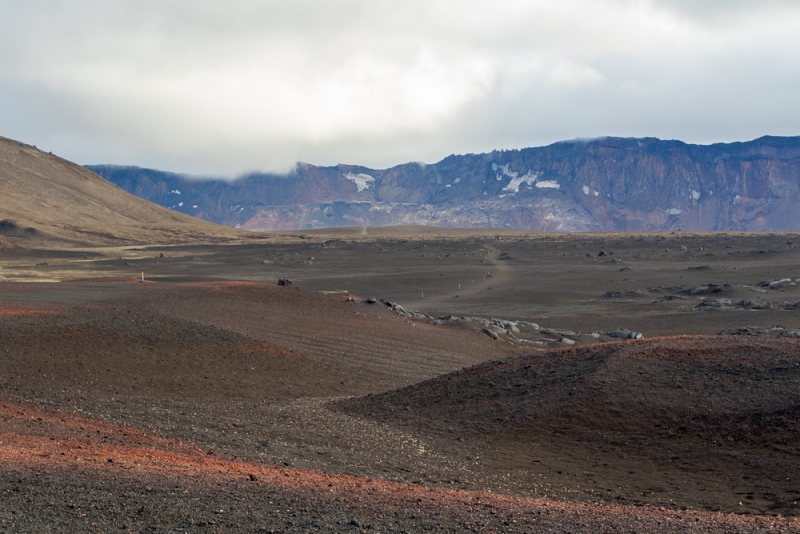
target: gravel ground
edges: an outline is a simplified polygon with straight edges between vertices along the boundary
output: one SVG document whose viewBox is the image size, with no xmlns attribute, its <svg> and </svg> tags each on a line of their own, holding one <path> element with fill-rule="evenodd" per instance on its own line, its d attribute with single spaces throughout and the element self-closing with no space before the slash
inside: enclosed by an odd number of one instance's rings
<svg viewBox="0 0 800 534">
<path fill-rule="evenodd" d="M 466 328 L 428 324 L 393 315 L 386 307 L 344 302 L 345 294 L 322 294 L 252 282 L 135 283 L 116 281 L 51 284 L 0 284 L 0 531 L 23 532 L 128 530 L 146 532 L 215 531 L 521 532 L 798 531 L 795 514 L 796 482 L 796 343 L 785 339 L 691 338 L 583 346 L 509 360 L 524 349 Z M 509 397 L 520 381 L 539 396 Z M 726 439 L 712 446 L 714 434 Z M 788 482 L 773 477 L 786 472 Z"/>
<path fill-rule="evenodd" d="M 0 407 L 3 431 L 0 442 L 0 532 L 132 531 L 137 532 L 611 532 L 798 532 L 800 519 L 778 517 L 759 517 L 658 508 L 564 503 L 389 482 L 367 478 L 327 474 L 224 456 L 138 430 L 60 411 L 42 410 L 21 404 L 3 403 Z"/>
</svg>

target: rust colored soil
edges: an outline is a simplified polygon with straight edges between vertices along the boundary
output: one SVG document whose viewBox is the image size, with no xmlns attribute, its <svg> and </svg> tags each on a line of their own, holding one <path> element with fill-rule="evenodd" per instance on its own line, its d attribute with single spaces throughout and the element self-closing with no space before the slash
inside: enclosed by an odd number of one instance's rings
<svg viewBox="0 0 800 534">
<path fill-rule="evenodd" d="M 56 312 L 52 310 L 31 308 L 24 308 L 18 307 L 10 308 L 0 307 L 0 316 L 29 316 L 51 314 Z"/>
<path fill-rule="evenodd" d="M 463 532 L 518 532 L 543 531 L 597 532 L 638 531 L 755 532 L 768 529 L 774 532 L 792 532 L 800 528 L 800 520 L 787 518 L 760 518 L 717 513 L 683 512 L 663 509 L 574 504 L 418 486 L 272 466 L 230 458 L 132 428 L 66 412 L 38 409 L 27 405 L 6 402 L 0 403 L 0 456 L 3 474 L 15 472 L 24 477 L 43 477 L 56 487 L 70 488 L 70 480 L 84 484 L 83 477 L 93 477 L 101 487 L 106 484 L 131 491 L 154 482 L 183 494 L 228 493 L 235 487 L 240 511 L 229 510 L 229 516 L 240 516 L 236 531 L 255 528 L 294 530 L 310 519 L 325 530 L 348 531 L 363 528 L 389 531 L 411 529 Z M 126 513 L 114 502 L 104 501 L 102 507 L 88 507 L 87 513 L 73 513 L 75 496 L 62 494 L 64 503 L 49 503 L 66 509 L 73 523 L 99 529 L 147 529 L 150 518 L 139 509 Z M 0 530 L 24 531 L 26 514 L 17 512 L 12 490 L 5 491 L 13 497 L 0 503 Z M 302 519 L 286 519 L 276 501 L 291 500 L 294 506 L 313 506 L 315 511 Z M 206 519 L 217 511 L 205 508 L 187 520 L 189 528 L 215 531 L 218 522 Z M 252 509 L 256 502 L 264 508 Z"/>
</svg>

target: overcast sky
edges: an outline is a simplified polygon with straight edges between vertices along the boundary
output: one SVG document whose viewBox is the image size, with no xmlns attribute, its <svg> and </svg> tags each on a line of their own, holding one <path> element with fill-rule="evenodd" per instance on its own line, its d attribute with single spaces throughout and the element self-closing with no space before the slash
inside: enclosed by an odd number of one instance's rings
<svg viewBox="0 0 800 534">
<path fill-rule="evenodd" d="M 578 137 L 649 136 L 704 143 L 753 139 L 762 135 L 800 135 L 800 0 L 461 0 L 343 1 L 193 0 L 0 0 L 0 135 L 24 141 L 82 164 L 104 163 L 129 164 L 208 175 L 232 176 L 251 170 L 289 170 L 298 160 L 318 164 L 354 163 L 381 168 L 409 161 L 435 162 L 450 154 L 536 146 Z"/>
</svg>

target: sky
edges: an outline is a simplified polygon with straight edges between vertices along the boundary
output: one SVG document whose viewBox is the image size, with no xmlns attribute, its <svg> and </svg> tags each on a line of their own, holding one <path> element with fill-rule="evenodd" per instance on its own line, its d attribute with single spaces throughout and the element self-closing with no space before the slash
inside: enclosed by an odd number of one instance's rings
<svg viewBox="0 0 800 534">
<path fill-rule="evenodd" d="M 251 171 L 287 172 L 299 161 L 322 165 L 346 163 L 382 168 L 410 161 L 437 162 L 448 155 L 545 145 L 562 140 L 605 136 L 654 137 L 700 143 L 743 141 L 766 135 L 800 135 L 800 0 L 385 0 L 225 0 L 0 0 L 0 135 L 23 141 L 81 164 L 134 165 L 209 176 L 233 177 Z"/>
</svg>

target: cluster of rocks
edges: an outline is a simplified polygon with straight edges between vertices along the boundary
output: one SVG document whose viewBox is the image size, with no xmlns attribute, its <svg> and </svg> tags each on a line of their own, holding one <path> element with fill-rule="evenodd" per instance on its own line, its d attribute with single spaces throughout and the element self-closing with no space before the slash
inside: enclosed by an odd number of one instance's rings
<svg viewBox="0 0 800 534">
<path fill-rule="evenodd" d="M 707 294 L 718 293 L 722 291 L 726 288 L 730 287 L 729 283 L 724 285 L 725 286 L 720 286 L 716 284 L 710 283 L 708 284 L 703 284 L 686 288 L 681 288 L 678 292 L 684 293 L 688 295 L 698 295 Z"/>
<path fill-rule="evenodd" d="M 439 317 L 431 322 L 437 324 L 465 322 L 470 323 L 478 323 L 481 332 L 494 340 L 511 340 L 524 343 L 531 343 L 545 345 L 556 343 L 567 345 L 577 344 L 576 338 L 583 336 L 589 337 L 594 340 L 627 339 L 644 339 L 643 334 L 620 328 L 612 331 L 604 332 L 592 332 L 585 334 L 569 330 L 550 328 L 540 328 L 538 324 L 527 321 L 514 321 L 496 318 L 468 317 L 459 317 L 449 315 Z M 400 307 L 400 314 L 411 313 L 419 317 L 429 318 L 430 316 Z M 395 304 L 392 310 L 397 313 Z"/>
<path fill-rule="evenodd" d="M 606 332 L 592 332 L 585 334 L 568 330 L 549 328 L 540 328 L 537 323 L 526 321 L 514 321 L 497 318 L 490 318 L 446 315 L 435 318 L 427 313 L 406 308 L 398 303 L 380 299 L 393 314 L 410 319 L 425 320 L 433 324 L 446 324 L 471 323 L 474 329 L 481 332 L 494 340 L 503 341 L 513 341 L 545 345 L 558 342 L 568 346 L 576 343 L 576 338 L 587 336 L 596 340 L 631 339 L 644 339 L 643 334 L 621 328 Z M 377 302 L 375 298 L 369 298 L 362 301 L 367 304 L 373 304 Z M 345 302 L 359 302 L 355 297 L 346 297 Z M 527 339 L 537 335 L 544 335 L 549 337 L 539 337 L 535 339 Z"/>
<path fill-rule="evenodd" d="M 529 323 L 520 321 L 514 322 L 496 320 L 492 319 L 488 327 L 483 329 L 484 333 L 495 339 L 500 339 L 497 335 L 502 333 L 503 324 L 498 324 L 498 321 L 502 323 L 509 323 L 513 325 L 530 325 L 539 331 L 539 333 L 550 337 L 543 338 L 541 337 L 532 341 L 514 336 L 515 332 L 506 330 L 505 334 L 510 338 L 525 342 L 530 342 L 542 344 L 549 344 L 557 342 L 567 345 L 572 345 L 576 343 L 576 338 L 584 336 L 592 338 L 593 340 L 624 339 L 644 339 L 643 334 L 624 329 L 617 329 L 612 331 L 604 332 L 595 331 L 585 334 L 568 330 L 549 328 L 540 328 L 534 323 Z"/>
<path fill-rule="evenodd" d="M 601 295 L 601 299 L 619 299 L 640 297 L 647 293 L 668 293 L 652 302 L 655 303 L 684 299 L 695 297 L 702 299 L 695 307 L 700 310 L 718 310 L 730 308 L 735 308 L 751 310 L 800 310 L 800 301 L 768 302 L 760 300 L 721 298 L 706 299 L 704 296 L 718 294 L 731 290 L 734 286 L 727 284 L 720 285 L 711 283 L 692 286 L 673 286 L 669 287 L 655 286 L 642 290 L 608 291 Z M 762 281 L 754 284 L 738 284 L 734 287 L 748 289 L 758 293 L 766 294 L 770 290 L 778 291 L 797 286 L 800 281 L 800 277 L 794 277 Z"/>
<path fill-rule="evenodd" d="M 641 296 L 647 293 L 669 293 L 662 300 L 672 300 L 680 298 L 685 298 L 678 295 L 698 296 L 721 293 L 735 287 L 730 284 L 721 284 L 707 283 L 691 286 L 685 285 L 668 287 L 658 286 L 649 287 L 643 290 L 609 291 L 602 294 L 600 298 L 609 299 Z M 768 290 L 780 290 L 791 287 L 796 287 L 800 281 L 800 276 L 791 278 L 782 278 L 763 281 L 753 284 L 737 284 L 736 287 L 749 289 L 757 292 L 764 293 Z M 689 269 L 700 269 L 706 266 L 702 266 Z"/>
<path fill-rule="evenodd" d="M 426 313 L 407 309 L 399 304 L 381 299 L 381 303 L 385 304 L 395 315 L 422 320 L 429 320 L 434 321 L 433 317 Z"/>
<path fill-rule="evenodd" d="M 698 296 L 708 294 L 714 294 L 722 292 L 732 287 L 729 283 L 721 286 L 713 283 L 708 283 L 692 286 L 685 285 L 668 287 L 658 286 L 649 287 L 644 290 L 607 291 L 600 296 L 604 299 L 625 298 L 641 297 L 649 293 L 668 293 L 667 297 L 662 297 L 662 300 L 671 300 L 684 297 L 678 295 Z"/>
<path fill-rule="evenodd" d="M 352 296 L 348 296 L 347 298 L 346 296 L 345 302 L 350 302 L 354 303 L 356 302 L 360 302 L 361 300 L 357 298 Z M 374 304 L 377 302 L 375 298 L 368 298 L 362 301 L 365 303 L 368 304 Z"/>
<path fill-rule="evenodd" d="M 539 330 L 539 326 L 535 323 L 520 321 L 511 321 L 493 318 L 488 319 L 473 317 L 462 317 L 463 320 L 483 322 L 482 332 L 491 338 L 497 340 L 501 340 L 500 335 L 504 335 L 508 338 L 514 340 L 520 341 L 523 340 L 516 335 L 521 333 L 520 326 L 533 330 Z"/>
<path fill-rule="evenodd" d="M 610 337 L 621 339 L 643 339 L 644 337 L 642 333 L 635 332 L 625 329 L 617 329 L 606 334 Z"/>
<path fill-rule="evenodd" d="M 653 286 L 646 289 L 647 292 L 654 293 L 664 292 L 671 293 L 677 293 L 685 295 L 699 295 L 719 293 L 733 287 L 729 284 L 720 285 L 712 283 L 707 283 L 691 286 L 684 285 L 678 286 L 665 287 L 659 286 Z"/>
<path fill-rule="evenodd" d="M 727 329 L 720 332 L 720 335 L 742 335 L 768 337 L 787 337 L 800 338 L 800 329 L 788 329 L 782 326 L 773 326 L 769 327 L 761 326 L 746 326 L 737 328 Z"/>
<path fill-rule="evenodd" d="M 724 298 L 705 300 L 697 305 L 697 308 L 704 310 L 717 310 L 731 308 L 738 308 L 752 310 L 800 310 L 800 301 L 788 302 L 768 302 L 743 299 L 736 301 Z"/>
<path fill-rule="evenodd" d="M 798 281 L 800 281 L 800 277 L 794 277 L 792 278 L 783 278 L 765 281 L 760 282 L 758 286 L 769 289 L 773 289 L 777 290 L 785 287 L 796 286 Z"/>
</svg>

